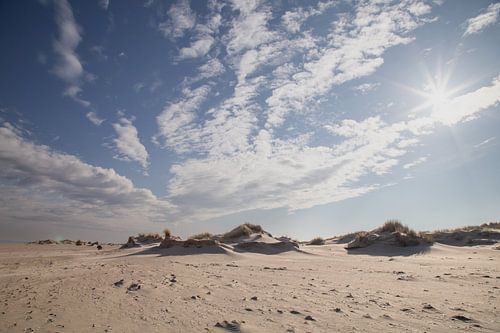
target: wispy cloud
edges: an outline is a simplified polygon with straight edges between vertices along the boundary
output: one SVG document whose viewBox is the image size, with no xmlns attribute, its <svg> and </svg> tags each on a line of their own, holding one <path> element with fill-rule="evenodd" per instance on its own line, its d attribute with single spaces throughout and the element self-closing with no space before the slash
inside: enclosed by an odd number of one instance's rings
<svg viewBox="0 0 500 333">
<path fill-rule="evenodd" d="M 82 76 L 84 73 L 83 67 L 78 56 L 75 51 L 81 40 L 82 29 L 75 21 L 71 7 L 67 0 L 54 0 L 56 15 L 56 21 L 58 28 L 58 39 L 54 41 L 53 49 L 57 56 L 56 63 L 51 71 L 68 85 L 62 95 L 70 97 L 82 105 L 86 107 L 90 106 L 90 102 L 80 97 Z"/>
<path fill-rule="evenodd" d="M 491 137 L 487 139 L 486 139 L 483 141 L 475 145 L 474 144 L 474 148 L 479 148 L 484 146 L 490 143 L 491 142 L 492 142 L 497 138 L 495 137 Z"/>
<path fill-rule="evenodd" d="M 383 186 L 383 184 L 361 182 L 362 177 L 386 175 L 394 168 L 413 146 L 419 142 L 422 136 L 432 133 L 441 125 L 450 125 L 450 122 L 442 122 L 440 118 L 424 117 L 389 124 L 377 116 L 358 121 L 350 119 L 325 125 L 325 129 L 332 135 L 341 139 L 337 144 L 315 146 L 311 144 L 312 133 L 304 134 L 294 139 L 280 139 L 273 137 L 272 132 L 261 128 L 247 149 L 233 150 L 229 155 L 223 150 L 213 148 L 212 152 L 219 152 L 202 158 L 190 158 L 185 162 L 172 166 L 170 170 L 174 176 L 169 183 L 168 189 L 170 202 L 176 205 L 187 216 L 199 219 L 206 219 L 252 209 L 268 209 L 285 207 L 290 211 L 307 208 L 359 196 Z M 500 100 L 500 91 L 496 90 L 496 79 L 492 85 L 484 87 L 457 97 L 456 101 L 467 99 L 468 112 L 453 118 L 453 124 L 468 121 L 472 115 L 477 116 L 479 112 L 493 105 L 492 101 L 483 103 L 485 91 L 495 95 L 494 99 Z M 424 162 L 427 158 L 423 157 L 402 167 L 408 169 Z M 180 220 L 184 217 L 173 215 Z"/>
<path fill-rule="evenodd" d="M 477 34 L 484 30 L 487 27 L 496 23 L 500 12 L 500 3 L 494 3 L 489 5 L 485 11 L 479 15 L 469 19 L 465 22 L 466 26 L 464 36 L 472 35 L 473 34 Z"/>
<path fill-rule="evenodd" d="M 94 125 L 99 126 L 105 121 L 105 119 L 99 118 L 97 114 L 93 111 L 86 113 L 86 116 Z"/>
<path fill-rule="evenodd" d="M 206 22 L 197 24 L 194 29 L 195 33 L 189 46 L 180 48 L 178 60 L 203 57 L 207 54 L 216 42 L 216 35 L 222 22 L 221 10 L 223 5 L 218 5 L 214 2 L 209 2 L 209 12 L 207 15 Z"/>
<path fill-rule="evenodd" d="M 228 54 L 223 65 L 234 71 L 236 78 L 233 94 L 218 105 L 207 110 L 202 106 L 212 88 L 210 82 L 196 88 L 188 87 L 203 78 L 185 80 L 187 86 L 178 102 L 169 104 L 157 118 L 159 129 L 158 139 L 164 139 L 165 147 L 185 156 L 184 162 L 171 166 L 170 171 L 173 176 L 168 185 L 169 200 L 184 214 L 173 218 L 183 219 L 187 216 L 204 219 L 252 209 L 267 209 L 285 207 L 292 211 L 358 196 L 378 188 L 379 184 L 364 184 L 360 182 L 362 176 L 387 174 L 397 164 L 408 148 L 418 142 L 417 133 L 425 133 L 437 123 L 435 119 L 388 124 L 379 117 L 372 117 L 361 121 L 345 120 L 339 123 L 326 123 L 324 129 L 339 145 L 312 145 L 316 134 L 306 131 L 295 133 L 293 139 L 280 136 L 282 124 L 292 115 L 314 109 L 315 100 L 328 94 L 334 86 L 371 74 L 382 64 L 384 51 L 393 46 L 412 42 L 411 32 L 426 22 L 425 16 L 431 11 L 425 3 L 408 2 L 392 4 L 380 3 L 362 3 L 356 6 L 352 15 L 346 14 L 334 23 L 328 36 L 315 36 L 308 32 L 295 34 L 297 28 L 312 15 L 321 15 L 334 3 L 326 2 L 315 7 L 297 8 L 282 16 L 283 30 L 271 30 L 269 25 L 273 15 L 272 9 L 268 4 L 258 1 L 252 2 L 234 1 L 231 5 L 236 15 L 230 22 L 229 30 L 220 39 Z M 359 87 L 360 92 L 376 88 L 378 84 L 366 84 Z"/>
<path fill-rule="evenodd" d="M 116 158 L 128 161 L 135 161 L 139 163 L 145 171 L 147 170 L 149 163 L 149 155 L 144 145 L 140 142 L 137 129 L 129 119 L 123 117 L 117 122 L 112 125 L 118 136 L 113 141 L 115 148 L 118 153 Z"/>
<path fill-rule="evenodd" d="M 414 167 L 427 161 L 428 157 L 426 156 L 418 158 L 412 162 L 408 163 L 404 165 L 403 166 L 404 169 L 409 169 Z"/>
<path fill-rule="evenodd" d="M 168 19 L 164 22 L 160 23 L 158 27 L 165 37 L 172 38 L 178 38 L 184 36 L 186 30 L 192 29 L 196 23 L 196 16 L 191 9 L 190 5 L 188 0 L 180 0 L 176 3 L 172 4 L 170 8 L 167 13 Z"/>
<path fill-rule="evenodd" d="M 353 88 L 354 90 L 361 93 L 362 94 L 367 94 L 368 92 L 376 90 L 380 85 L 379 83 L 363 83 Z"/>
<path fill-rule="evenodd" d="M 164 146 L 180 153 L 192 150 L 196 140 L 195 138 L 200 138 L 200 133 L 194 121 L 197 117 L 196 111 L 206 99 L 211 89 L 209 85 L 203 85 L 193 90 L 188 88 L 184 89 L 182 98 L 176 102 L 170 103 L 165 107 L 161 114 L 157 116 L 157 121 L 160 133 L 159 134 L 164 140 Z"/>
<path fill-rule="evenodd" d="M 319 2 L 316 6 L 307 8 L 299 7 L 292 10 L 287 11 L 281 18 L 283 24 L 288 32 L 294 33 L 298 33 L 301 29 L 303 23 L 307 21 L 310 17 L 320 15 L 329 8 L 333 7 L 336 3 L 336 1 L 326 1 L 324 2 Z"/>
</svg>

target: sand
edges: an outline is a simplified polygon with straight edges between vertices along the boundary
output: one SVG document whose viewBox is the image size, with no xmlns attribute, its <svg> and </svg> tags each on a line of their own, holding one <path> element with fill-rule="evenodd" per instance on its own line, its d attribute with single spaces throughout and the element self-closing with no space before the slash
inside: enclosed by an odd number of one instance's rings
<svg viewBox="0 0 500 333">
<path fill-rule="evenodd" d="M 405 248 L 378 246 L 347 252 L 342 244 L 329 244 L 321 246 L 300 246 L 299 251 L 276 252 L 272 255 L 234 251 L 229 247 L 181 248 L 157 249 L 152 246 L 119 250 L 119 246 L 105 246 L 101 252 L 94 247 L 69 245 L 0 244 L 0 332 L 274 332 L 500 332 L 500 264 L 500 251 L 489 245 L 457 247 L 436 243 L 432 246 Z"/>
</svg>

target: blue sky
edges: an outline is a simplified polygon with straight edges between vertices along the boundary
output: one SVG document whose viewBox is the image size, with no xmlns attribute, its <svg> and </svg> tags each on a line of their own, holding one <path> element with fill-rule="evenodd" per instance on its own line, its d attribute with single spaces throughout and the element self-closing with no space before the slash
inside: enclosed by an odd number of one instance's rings
<svg viewBox="0 0 500 333">
<path fill-rule="evenodd" d="M 0 238 L 7 241 L 57 237 L 120 240 L 137 231 L 160 231 L 166 227 L 183 236 L 202 231 L 220 232 L 246 221 L 259 223 L 272 232 L 304 239 L 376 227 L 388 218 L 397 218 L 417 229 L 433 229 L 498 220 L 500 213 L 500 61 L 500 3 L 493 1 L 257 1 L 104 1 L 30 1 L 0 3 L 0 72 Z"/>
</svg>

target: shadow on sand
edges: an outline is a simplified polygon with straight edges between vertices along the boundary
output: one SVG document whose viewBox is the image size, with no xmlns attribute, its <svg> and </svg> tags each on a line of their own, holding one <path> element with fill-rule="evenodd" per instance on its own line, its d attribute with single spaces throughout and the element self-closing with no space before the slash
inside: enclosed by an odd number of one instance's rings
<svg viewBox="0 0 500 333">
<path fill-rule="evenodd" d="M 230 254 L 231 252 L 227 249 L 221 246 L 214 246 L 192 247 L 173 246 L 169 248 L 161 248 L 157 246 L 153 246 L 133 253 L 128 254 L 124 256 L 148 255 L 167 256 L 184 256 L 188 255 L 211 254 Z"/>
<path fill-rule="evenodd" d="M 374 244 L 365 248 L 346 249 L 347 253 L 351 255 L 360 255 L 383 256 L 404 256 L 421 255 L 429 252 L 431 248 L 431 244 L 423 244 L 415 246 L 409 246 L 405 247 L 395 246 L 383 244 Z"/>
<path fill-rule="evenodd" d="M 249 253 L 247 252 L 269 255 L 278 254 L 291 251 L 295 252 L 299 252 L 306 253 L 306 252 L 299 250 L 294 244 L 285 242 L 273 243 L 248 242 L 247 242 L 245 243 L 241 243 L 234 246 L 233 251 L 240 253 Z"/>
<path fill-rule="evenodd" d="M 222 244 L 214 246 L 199 246 L 201 247 L 191 246 L 187 247 L 181 246 L 174 246 L 167 248 L 161 248 L 157 246 L 145 248 L 136 252 L 126 254 L 123 256 L 149 255 L 166 256 L 181 256 L 207 254 L 224 254 L 233 255 L 236 253 L 254 253 L 268 255 L 273 255 L 288 252 L 293 252 L 308 253 L 300 250 L 292 244 L 288 243 L 271 243 L 250 242 L 237 244 L 233 246 Z"/>
</svg>

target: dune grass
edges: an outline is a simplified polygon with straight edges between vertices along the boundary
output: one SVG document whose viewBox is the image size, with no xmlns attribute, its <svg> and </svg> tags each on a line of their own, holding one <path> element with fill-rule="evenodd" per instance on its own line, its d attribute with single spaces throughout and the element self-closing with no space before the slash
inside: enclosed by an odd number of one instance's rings
<svg viewBox="0 0 500 333">
<path fill-rule="evenodd" d="M 203 232 L 203 233 L 196 234 L 189 237 L 188 239 L 202 240 L 205 239 L 211 239 L 213 235 L 207 232 Z"/>
<path fill-rule="evenodd" d="M 407 225 L 403 225 L 399 220 L 388 220 L 379 228 L 380 232 L 398 232 L 408 234 L 415 234 L 416 236 L 416 232 L 408 227 Z"/>
<path fill-rule="evenodd" d="M 323 245 L 325 244 L 325 240 L 321 237 L 317 237 L 308 242 L 308 245 Z"/>
<path fill-rule="evenodd" d="M 158 242 L 162 240 L 163 238 L 157 233 L 139 233 L 137 237 L 136 237 L 139 242 Z"/>
<path fill-rule="evenodd" d="M 171 236 L 171 231 L 167 228 L 166 227 L 163 231 L 165 239 L 170 238 Z"/>
</svg>

